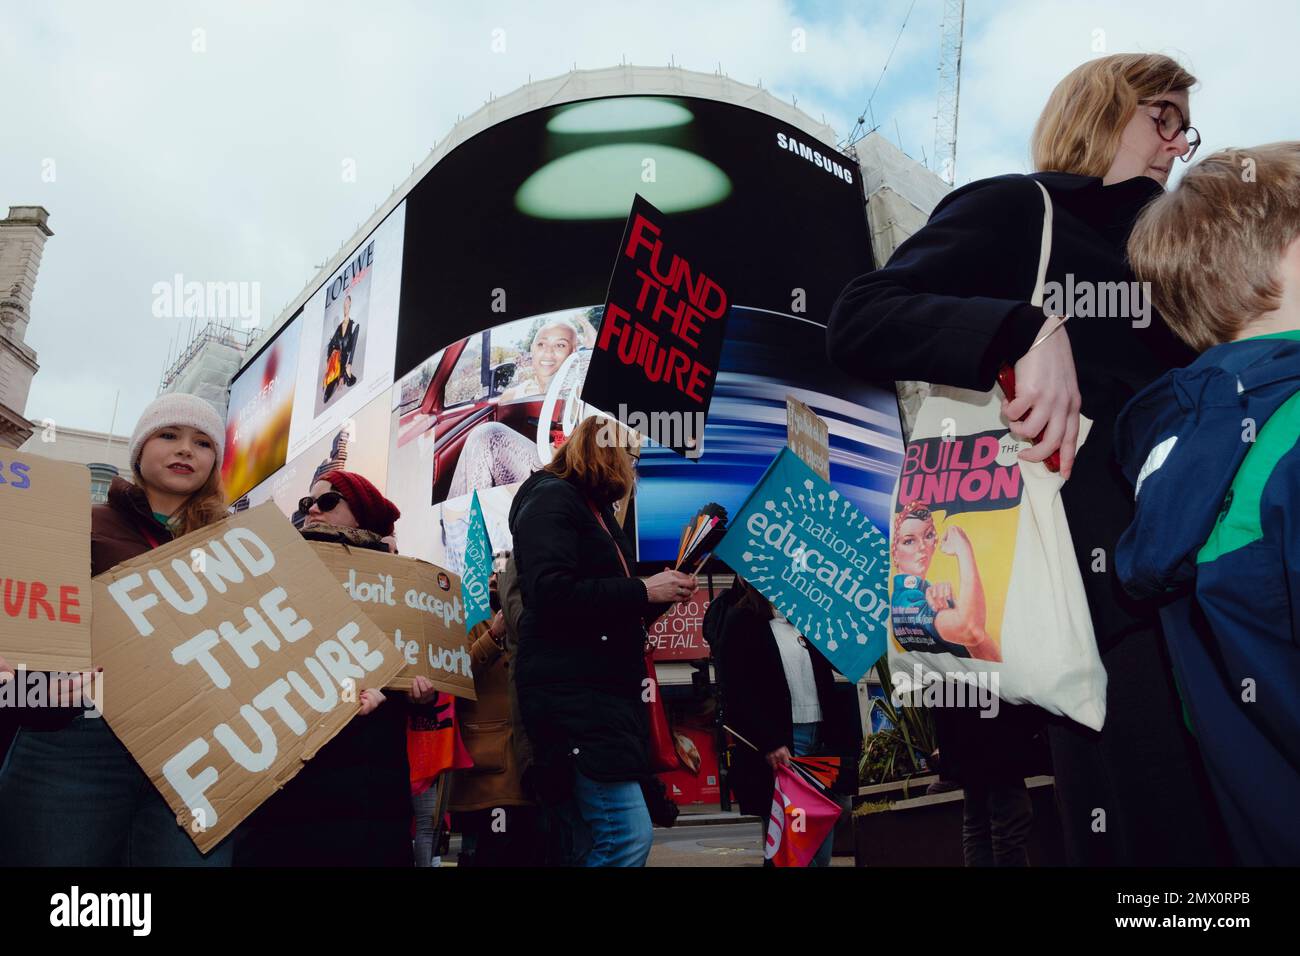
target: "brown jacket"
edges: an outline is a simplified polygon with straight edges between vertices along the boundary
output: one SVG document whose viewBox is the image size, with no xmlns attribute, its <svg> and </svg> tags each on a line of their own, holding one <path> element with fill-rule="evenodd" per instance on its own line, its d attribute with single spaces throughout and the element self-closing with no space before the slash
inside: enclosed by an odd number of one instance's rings
<svg viewBox="0 0 1300 956">
<path fill-rule="evenodd" d="M 458 812 L 471 812 L 503 806 L 530 805 L 533 801 L 527 796 L 521 782 L 525 770 L 531 762 L 530 751 L 517 717 L 517 709 L 509 667 L 518 618 L 522 610 L 517 587 L 512 587 L 514 562 L 498 578 L 498 592 L 501 596 L 507 627 L 507 649 L 500 649 L 486 631 L 470 647 L 477 700 L 457 699 L 456 710 L 462 739 L 475 764 L 474 768 L 456 772 L 450 794 L 449 809 Z"/>
<path fill-rule="evenodd" d="M 145 492 L 134 483 L 116 476 L 110 485 L 107 502 L 92 508 L 91 552 L 91 575 L 98 575 L 126 561 L 152 550 L 155 545 L 171 541 L 174 536 L 155 519 Z M 146 532 L 154 538 L 152 544 L 146 536 Z"/>
</svg>

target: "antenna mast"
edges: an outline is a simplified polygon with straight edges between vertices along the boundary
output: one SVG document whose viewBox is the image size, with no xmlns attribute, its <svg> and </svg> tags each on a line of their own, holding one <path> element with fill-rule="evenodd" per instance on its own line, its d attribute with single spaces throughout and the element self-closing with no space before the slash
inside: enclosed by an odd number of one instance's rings
<svg viewBox="0 0 1300 956">
<path fill-rule="evenodd" d="M 944 0 L 944 14 L 941 29 L 938 106 L 936 117 L 935 150 L 937 172 L 950 185 L 955 185 L 960 77 L 964 26 L 964 0 Z"/>
</svg>

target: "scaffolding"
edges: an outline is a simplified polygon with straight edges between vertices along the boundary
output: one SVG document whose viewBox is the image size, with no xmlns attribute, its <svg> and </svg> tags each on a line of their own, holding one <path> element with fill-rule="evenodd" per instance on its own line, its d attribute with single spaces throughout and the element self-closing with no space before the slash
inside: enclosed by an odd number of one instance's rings
<svg viewBox="0 0 1300 956">
<path fill-rule="evenodd" d="M 254 332 L 240 330 L 210 322 L 195 334 L 183 351 L 164 372 L 159 387 L 159 393 L 178 392 L 196 395 L 211 402 L 224 417 L 227 409 L 229 384 L 250 347 Z"/>
</svg>

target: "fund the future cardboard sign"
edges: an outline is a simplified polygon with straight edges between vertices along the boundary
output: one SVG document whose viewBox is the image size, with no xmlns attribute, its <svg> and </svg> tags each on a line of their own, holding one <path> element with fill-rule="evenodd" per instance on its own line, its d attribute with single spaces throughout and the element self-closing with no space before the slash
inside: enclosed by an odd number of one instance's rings
<svg viewBox="0 0 1300 956">
<path fill-rule="evenodd" d="M 612 276 L 600 329 L 583 387 L 582 400 L 611 415 L 639 434 L 690 459 L 702 455 L 704 424 L 715 385 L 730 300 L 724 288 L 682 236 L 680 226 L 668 223 L 665 215 L 638 194 L 626 224 Z"/>
<path fill-rule="evenodd" d="M 177 820 L 201 851 L 208 852 L 295 774 L 357 714 L 361 689 L 387 686 L 404 668 L 404 660 L 391 642 L 340 587 L 336 578 L 282 514 L 270 502 L 166 544 L 94 578 L 93 658 L 104 670 L 104 718 L 178 816 Z"/>
</svg>

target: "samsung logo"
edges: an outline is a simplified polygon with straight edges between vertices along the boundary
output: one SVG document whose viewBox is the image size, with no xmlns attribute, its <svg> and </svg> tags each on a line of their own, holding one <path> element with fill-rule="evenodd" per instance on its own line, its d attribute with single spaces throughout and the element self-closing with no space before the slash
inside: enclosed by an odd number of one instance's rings
<svg viewBox="0 0 1300 956">
<path fill-rule="evenodd" d="M 850 168 L 837 162 L 782 132 L 777 132 L 776 137 L 778 147 L 796 154 L 808 161 L 850 184 L 854 181 Z"/>
</svg>

